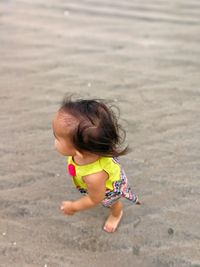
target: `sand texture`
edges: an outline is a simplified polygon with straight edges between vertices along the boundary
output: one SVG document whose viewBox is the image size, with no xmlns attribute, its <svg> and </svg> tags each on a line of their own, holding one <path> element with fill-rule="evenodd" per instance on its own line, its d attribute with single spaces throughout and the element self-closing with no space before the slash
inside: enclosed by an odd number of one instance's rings
<svg viewBox="0 0 200 267">
<path fill-rule="evenodd" d="M 37 0 L 0 0 L 0 7 L 0 191 L 0 267 L 129 267 L 200 267 L 200 24 L 200 0 L 176 0 L 172 1 L 156 0 Z M 74 93 L 82 97 L 101 97 L 113 101 L 121 109 L 121 121 L 127 132 L 127 141 L 132 149 L 131 153 L 121 158 L 131 184 L 143 203 L 140 207 L 124 201 L 124 216 L 116 234 L 107 234 L 101 230 L 109 211 L 101 206 L 69 217 L 62 216 L 58 208 L 63 200 L 75 199 L 80 196 L 73 187 L 66 171 L 65 159 L 54 150 L 54 140 L 51 128 L 51 121 L 65 93 Z"/>
</svg>

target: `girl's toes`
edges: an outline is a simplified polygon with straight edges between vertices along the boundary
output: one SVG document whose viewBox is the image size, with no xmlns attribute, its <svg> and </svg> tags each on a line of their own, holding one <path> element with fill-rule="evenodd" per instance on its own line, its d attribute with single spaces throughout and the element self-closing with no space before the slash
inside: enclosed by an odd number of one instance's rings
<svg viewBox="0 0 200 267">
<path fill-rule="evenodd" d="M 103 229 L 105 229 L 103 230 L 109 233 L 113 232 L 113 229 L 110 227 L 106 225 L 105 224 Z"/>
</svg>

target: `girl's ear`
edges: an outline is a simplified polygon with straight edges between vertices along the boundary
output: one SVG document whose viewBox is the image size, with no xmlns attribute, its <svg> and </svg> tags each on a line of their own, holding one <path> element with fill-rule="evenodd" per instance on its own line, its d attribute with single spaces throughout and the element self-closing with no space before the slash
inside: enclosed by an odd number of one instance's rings
<svg viewBox="0 0 200 267">
<path fill-rule="evenodd" d="M 83 158 L 83 155 L 80 151 L 76 150 L 75 152 L 78 157 Z"/>
</svg>

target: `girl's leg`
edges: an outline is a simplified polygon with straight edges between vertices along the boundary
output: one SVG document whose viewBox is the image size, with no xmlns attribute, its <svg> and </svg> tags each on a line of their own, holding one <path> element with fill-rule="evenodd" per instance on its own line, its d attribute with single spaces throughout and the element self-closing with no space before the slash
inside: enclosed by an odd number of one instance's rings
<svg viewBox="0 0 200 267">
<path fill-rule="evenodd" d="M 121 201 L 119 201 L 117 202 L 110 207 L 110 214 L 106 221 L 104 226 L 104 230 L 107 232 L 115 232 L 116 229 L 119 224 L 123 214 L 122 205 Z"/>
</svg>

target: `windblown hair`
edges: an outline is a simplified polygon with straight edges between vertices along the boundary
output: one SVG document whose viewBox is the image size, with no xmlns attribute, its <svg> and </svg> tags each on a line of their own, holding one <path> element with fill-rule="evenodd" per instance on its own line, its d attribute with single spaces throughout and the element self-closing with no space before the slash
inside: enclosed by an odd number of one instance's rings
<svg viewBox="0 0 200 267">
<path fill-rule="evenodd" d="M 121 146 L 125 138 L 125 132 L 119 124 L 116 116 L 112 109 L 107 106 L 103 101 L 95 99 L 87 100 L 76 100 L 74 101 L 69 98 L 65 98 L 63 101 L 59 111 L 63 113 L 67 113 L 71 115 L 78 120 L 78 126 L 72 130 L 71 135 L 71 140 L 74 146 L 78 151 L 89 152 L 99 155 L 104 156 L 120 156 L 126 154 L 129 149 L 126 147 L 122 149 Z"/>
</svg>

